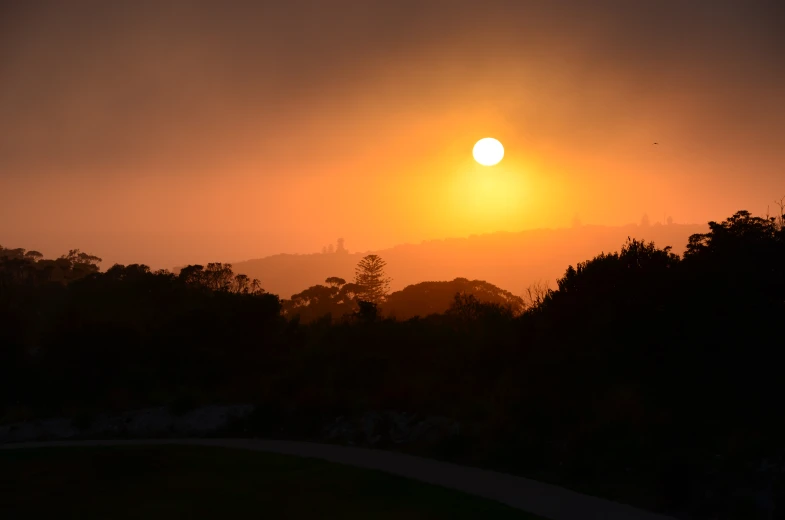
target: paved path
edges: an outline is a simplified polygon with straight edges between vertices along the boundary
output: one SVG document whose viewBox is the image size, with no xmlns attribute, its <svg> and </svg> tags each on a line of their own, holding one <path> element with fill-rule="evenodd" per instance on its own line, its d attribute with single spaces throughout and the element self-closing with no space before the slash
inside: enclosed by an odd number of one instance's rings
<svg viewBox="0 0 785 520">
<path fill-rule="evenodd" d="M 167 439 L 163 440 L 107 440 L 32 442 L 0 445 L 1 450 L 34 447 L 156 445 L 167 444 L 209 446 L 244 449 L 315 458 L 357 467 L 379 470 L 456 490 L 497 501 L 551 520 L 670 520 L 674 519 L 603 499 L 582 494 L 559 487 L 519 477 L 402 454 L 377 450 L 310 443 L 255 439 Z"/>
</svg>

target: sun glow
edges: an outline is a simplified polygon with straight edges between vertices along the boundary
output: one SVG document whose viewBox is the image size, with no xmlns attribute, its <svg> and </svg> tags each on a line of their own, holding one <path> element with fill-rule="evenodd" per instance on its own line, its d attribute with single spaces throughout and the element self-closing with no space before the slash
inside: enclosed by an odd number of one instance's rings
<svg viewBox="0 0 785 520">
<path fill-rule="evenodd" d="M 504 155 L 504 149 L 501 143 L 493 138 L 489 137 L 478 140 L 473 149 L 473 155 L 475 160 L 480 164 L 486 166 L 492 166 L 498 164 L 502 159 Z"/>
</svg>

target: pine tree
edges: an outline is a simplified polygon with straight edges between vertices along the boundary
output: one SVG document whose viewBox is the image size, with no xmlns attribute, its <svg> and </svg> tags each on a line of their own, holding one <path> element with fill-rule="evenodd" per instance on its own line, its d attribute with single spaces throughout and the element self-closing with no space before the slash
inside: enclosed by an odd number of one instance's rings
<svg viewBox="0 0 785 520">
<path fill-rule="evenodd" d="M 376 255 L 368 255 L 359 262 L 355 270 L 355 284 L 359 285 L 362 289 L 358 299 L 378 304 L 383 302 L 389 290 L 389 286 L 391 279 L 386 277 L 384 270 L 386 263 L 382 258 Z"/>
</svg>

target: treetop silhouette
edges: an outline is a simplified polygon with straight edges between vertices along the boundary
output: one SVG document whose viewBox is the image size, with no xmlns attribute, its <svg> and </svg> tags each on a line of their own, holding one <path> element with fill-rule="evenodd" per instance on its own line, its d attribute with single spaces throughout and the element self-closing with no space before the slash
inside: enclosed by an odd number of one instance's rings
<svg viewBox="0 0 785 520">
<path fill-rule="evenodd" d="M 377 255 L 368 255 L 361 259 L 355 270 L 355 284 L 361 288 L 360 297 L 363 301 L 367 301 L 378 305 L 384 301 L 389 291 L 389 287 L 391 279 L 386 276 L 384 270 L 386 263 L 382 258 Z"/>
</svg>

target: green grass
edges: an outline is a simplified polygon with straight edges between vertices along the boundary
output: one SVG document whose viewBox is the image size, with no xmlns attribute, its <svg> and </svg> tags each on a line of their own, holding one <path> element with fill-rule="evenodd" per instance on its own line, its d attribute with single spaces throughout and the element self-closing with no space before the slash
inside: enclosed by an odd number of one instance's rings
<svg viewBox="0 0 785 520">
<path fill-rule="evenodd" d="M 44 448 L 0 451 L 0 517 L 10 519 L 43 518 L 72 519 L 234 519 L 257 518 L 284 519 L 290 518 L 391 519 L 506 519 L 531 520 L 535 517 L 495 502 L 376 471 L 366 470 L 310 459 L 224 448 L 179 446 Z"/>
</svg>

